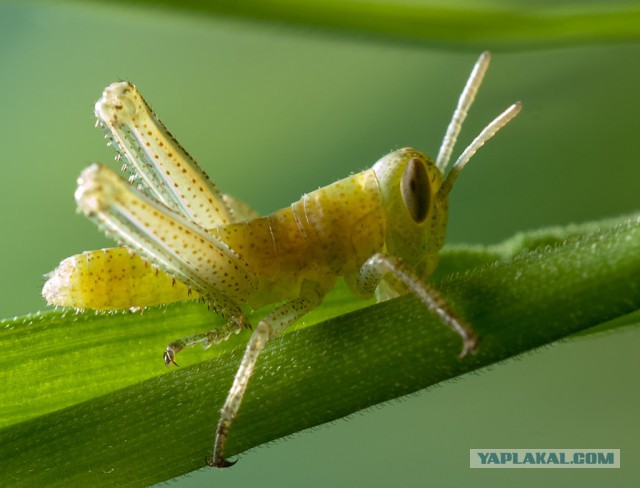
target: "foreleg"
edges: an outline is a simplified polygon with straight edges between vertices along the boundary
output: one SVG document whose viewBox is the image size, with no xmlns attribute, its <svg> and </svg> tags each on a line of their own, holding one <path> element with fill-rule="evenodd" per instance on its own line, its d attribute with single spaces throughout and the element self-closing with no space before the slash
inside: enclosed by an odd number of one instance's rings
<svg viewBox="0 0 640 488">
<path fill-rule="evenodd" d="M 469 351 L 474 352 L 477 340 L 476 334 L 463 322 L 458 318 L 448 305 L 443 297 L 433 288 L 424 282 L 398 259 L 381 253 L 376 253 L 364 263 L 359 273 L 358 286 L 363 294 L 372 294 L 386 274 L 391 274 L 406 286 L 411 292 L 417 296 L 430 312 L 437 316 L 463 339 L 463 347 L 460 357 L 464 357 Z"/>
</svg>

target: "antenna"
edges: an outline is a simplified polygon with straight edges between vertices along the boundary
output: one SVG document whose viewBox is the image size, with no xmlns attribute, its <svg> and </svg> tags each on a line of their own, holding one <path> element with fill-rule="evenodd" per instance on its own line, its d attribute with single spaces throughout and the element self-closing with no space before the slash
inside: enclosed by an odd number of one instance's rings
<svg viewBox="0 0 640 488">
<path fill-rule="evenodd" d="M 491 58 L 491 54 L 487 51 L 482 53 L 475 65 L 461 94 L 458 103 L 444 137 L 436 160 L 436 167 L 443 173 L 448 164 L 458 136 L 469 109 L 474 100 L 480 85 L 488 68 Z"/>
<path fill-rule="evenodd" d="M 450 191 L 455 181 L 464 167 L 475 153 L 503 127 L 509 123 L 520 111 L 522 107 L 522 102 L 516 102 L 485 127 L 481 132 L 463 152 L 452 167 L 444 182 L 437 193 L 437 198 L 443 199 Z"/>
<path fill-rule="evenodd" d="M 489 52 L 483 52 L 477 61 L 462 92 L 440 148 L 436 162 L 437 168 L 444 174 L 463 123 L 471 106 L 490 63 L 491 57 Z M 453 165 L 444 182 L 437 192 L 437 198 L 442 199 L 446 198 L 459 174 L 474 154 L 503 127 L 509 123 L 520 111 L 522 107 L 522 102 L 516 102 L 486 126 L 481 132 L 462 153 Z"/>
</svg>

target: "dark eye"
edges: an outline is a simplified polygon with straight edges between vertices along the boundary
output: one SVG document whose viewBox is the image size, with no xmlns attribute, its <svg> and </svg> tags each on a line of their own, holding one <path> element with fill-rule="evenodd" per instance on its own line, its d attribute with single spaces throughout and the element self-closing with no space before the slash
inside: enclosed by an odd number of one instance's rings
<svg viewBox="0 0 640 488">
<path fill-rule="evenodd" d="M 412 158 L 407 164 L 403 173 L 401 183 L 401 192 L 405 205 L 409 212 L 413 220 L 417 223 L 423 222 L 427 217 L 431 195 L 429 180 L 427 172 L 423 162 L 416 158 Z"/>
</svg>

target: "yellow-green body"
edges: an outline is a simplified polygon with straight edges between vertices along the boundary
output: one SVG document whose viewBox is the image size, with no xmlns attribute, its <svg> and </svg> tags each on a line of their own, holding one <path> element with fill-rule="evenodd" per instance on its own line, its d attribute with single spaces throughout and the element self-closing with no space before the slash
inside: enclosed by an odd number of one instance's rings
<svg viewBox="0 0 640 488">
<path fill-rule="evenodd" d="M 444 241 L 446 226 L 446 202 L 431 211 L 431 218 L 424 222 L 419 232 L 415 232 L 415 223 L 406 226 L 406 234 L 393 242 L 388 239 L 391 228 L 397 236 L 399 227 L 409 222 L 403 222 L 403 217 L 410 217 L 404 208 L 401 215 L 385 206 L 387 202 L 375 169 L 369 169 L 307 194 L 289 207 L 277 211 L 266 217 L 216 228 L 211 231 L 235 250 L 256 274 L 258 285 L 245 302 L 254 307 L 294 298 L 299 295 L 300 285 L 305 280 L 321 284 L 328 291 L 342 275 L 353 292 L 357 290 L 355 283 L 363 263 L 377 252 L 401 252 L 407 264 L 420 268 L 420 276 L 428 276 L 437 264 L 438 252 Z M 403 150 L 393 154 L 402 159 L 420 157 L 436 171 L 431 161 L 415 150 Z M 440 174 L 433 172 L 434 183 Z"/>
<path fill-rule="evenodd" d="M 233 296 L 235 300 L 255 308 L 271 303 L 292 299 L 299 295 L 301 283 L 305 280 L 320 284 L 328 291 L 340 276 L 347 276 L 357 273 L 360 265 L 375 252 L 383 248 L 385 227 L 377 181 L 371 169 L 367 170 L 306 194 L 298 201 L 265 217 L 213 228 L 209 231 L 232 248 L 256 275 L 256 286 L 249 296 Z"/>
<path fill-rule="evenodd" d="M 216 228 L 211 231 L 233 248 L 256 274 L 257 286 L 250 296 L 245 298 L 247 304 L 256 308 L 268 303 L 278 302 L 298 296 L 301 283 L 306 279 L 322 284 L 327 289 L 332 287 L 338 277 L 354 271 L 356 261 L 371 256 L 361 248 L 380 249 L 385 225 L 380 217 L 380 203 L 375 180 L 369 170 L 350 177 L 305 195 L 297 202 L 268 216 L 249 221 Z M 350 204 L 348 194 L 354 199 Z"/>
<path fill-rule="evenodd" d="M 371 168 L 304 195 L 300 200 L 267 216 L 214 227 L 209 233 L 230 248 L 251 276 L 251 284 L 240 288 L 236 294 L 232 287 L 225 290 L 226 296 L 237 304 L 257 308 L 267 304 L 293 299 L 299 295 L 301 284 L 306 280 L 318 284 L 325 292 L 331 289 L 340 277 L 344 277 L 351 289 L 357 293 L 356 281 L 363 263 L 378 251 L 398 256 L 421 277 L 428 277 L 436 266 L 439 251 L 444 241 L 447 217 L 446 201 L 433 200 L 425 221 L 417 224 L 411 217 L 402 200 L 384 188 L 399 188 L 399 183 L 391 184 L 389 180 L 400 180 L 403 172 L 393 168 L 404 168 L 408 160 L 417 159 L 424 163 L 434 194 L 442 181 L 441 175 L 431 160 L 417 151 L 407 148 L 388 155 Z M 49 301 L 59 305 L 85 309 L 104 310 L 133 309 L 199 298 L 202 291 L 178 281 L 124 248 L 114 248 L 87 252 L 64 260 L 56 271 L 56 282 L 50 284 Z M 221 280 L 232 280 L 238 272 L 233 264 L 228 264 Z"/>
</svg>

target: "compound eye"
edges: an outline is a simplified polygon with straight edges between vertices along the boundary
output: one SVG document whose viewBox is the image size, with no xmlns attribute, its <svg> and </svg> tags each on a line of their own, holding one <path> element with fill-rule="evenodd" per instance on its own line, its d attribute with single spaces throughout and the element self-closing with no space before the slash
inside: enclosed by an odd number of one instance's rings
<svg viewBox="0 0 640 488">
<path fill-rule="evenodd" d="M 413 220 L 417 223 L 422 223 L 426 218 L 428 213 L 431 196 L 431 190 L 428 175 L 424 164 L 420 159 L 412 158 L 407 164 L 402 175 L 401 186 L 401 193 L 406 207 Z"/>
</svg>

